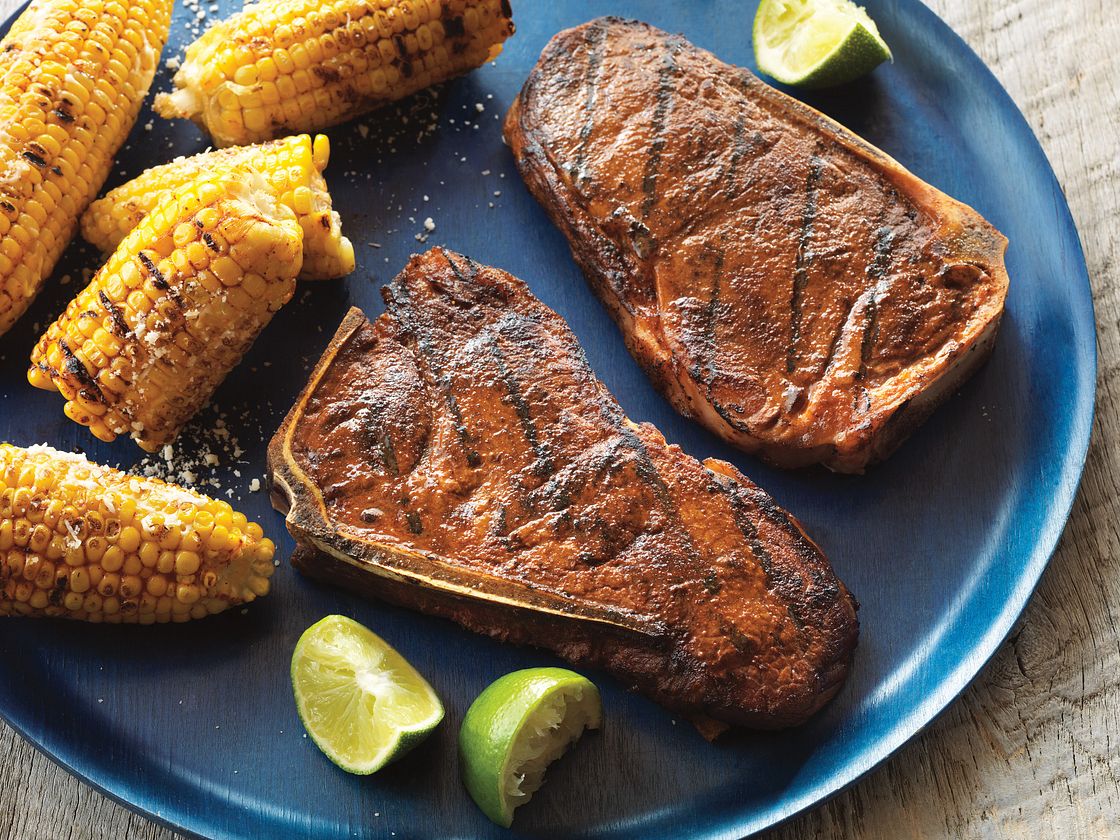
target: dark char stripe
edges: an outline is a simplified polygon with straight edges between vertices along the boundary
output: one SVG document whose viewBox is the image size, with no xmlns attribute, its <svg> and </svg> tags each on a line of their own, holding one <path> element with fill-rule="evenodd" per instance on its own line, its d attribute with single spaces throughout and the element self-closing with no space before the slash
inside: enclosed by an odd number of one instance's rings
<svg viewBox="0 0 1120 840">
<path fill-rule="evenodd" d="M 85 398 L 105 404 L 106 400 L 99 386 L 90 373 L 76 356 L 65 339 L 59 339 L 59 345 L 65 359 L 63 366 L 64 372 L 73 377 L 79 382 L 81 395 Z"/>
<path fill-rule="evenodd" d="M 383 464 L 391 475 L 396 476 L 400 476 L 399 460 L 395 450 L 395 447 L 389 434 L 386 432 L 378 435 L 376 442 L 381 454 Z"/>
<path fill-rule="evenodd" d="M 866 310 L 866 322 L 860 349 L 860 366 L 857 377 L 861 380 L 865 378 L 870 360 L 879 335 L 879 303 L 888 283 L 888 272 L 890 267 L 894 236 L 894 232 L 890 227 L 882 226 L 877 230 L 874 246 L 874 257 L 868 269 L 869 276 L 876 284 Z"/>
<path fill-rule="evenodd" d="M 805 581 L 798 576 L 782 577 L 774 567 L 774 558 L 758 535 L 758 528 L 737 483 L 721 476 L 715 480 L 727 497 L 736 525 L 766 576 L 766 587 L 781 598 L 787 612 L 797 629 L 804 629 L 806 622 L 795 602 L 800 590 L 805 589 Z M 801 554 L 804 547 L 804 538 L 787 517 L 779 517 L 778 524 L 783 525 L 793 538 L 794 545 Z M 773 510 L 768 510 L 764 507 L 758 511 L 774 520 Z M 814 567 L 811 560 L 808 567 Z"/>
<path fill-rule="evenodd" d="M 168 297 L 178 306 L 181 311 L 185 309 L 184 301 L 178 291 L 172 287 L 153 262 L 144 251 L 140 251 L 137 255 L 149 275 L 153 285 L 158 289 L 167 293 Z"/>
<path fill-rule="evenodd" d="M 597 405 L 600 414 L 614 429 L 624 446 L 636 455 L 636 471 L 640 480 L 652 490 L 667 520 L 673 523 L 682 537 L 690 556 L 699 556 L 700 552 L 691 533 L 681 520 L 680 513 L 669 487 L 655 465 L 646 446 L 630 426 L 626 425 L 626 418 L 620 405 L 610 396 L 605 399 L 599 400 Z"/>
<path fill-rule="evenodd" d="M 683 44 L 679 39 L 670 39 L 667 43 L 667 48 L 662 57 L 662 65 L 659 72 L 658 86 L 651 130 L 652 140 L 642 183 L 642 189 L 645 196 L 641 210 L 641 216 L 643 220 L 647 218 L 656 200 L 657 194 L 657 182 L 663 149 L 667 142 L 666 133 L 667 122 L 675 91 L 675 78 L 680 70 L 675 60 Z"/>
<path fill-rule="evenodd" d="M 465 272 L 456 263 L 447 251 L 441 250 L 440 254 L 444 257 L 452 271 L 461 282 L 468 283 L 476 278 L 479 270 L 479 265 L 468 257 L 464 257 L 467 263 L 467 271 Z"/>
<path fill-rule="evenodd" d="M 845 315 L 839 319 L 828 349 L 826 356 L 820 368 L 820 376 L 823 377 L 830 369 L 834 361 L 845 331 L 852 305 L 851 301 L 845 299 L 844 308 Z"/>
<path fill-rule="evenodd" d="M 393 283 L 392 291 L 401 298 L 402 306 L 393 307 L 393 315 L 403 322 L 404 328 L 414 336 L 416 341 L 416 348 L 425 360 L 452 416 L 456 433 L 464 449 L 467 464 L 472 467 L 481 465 L 481 458 L 471 442 L 471 436 L 464 422 L 462 411 L 451 389 L 450 381 L 437 359 L 432 341 L 422 328 L 419 320 L 410 317 L 409 299 L 411 295 L 406 283 Z M 457 274 L 459 270 L 448 260 Z"/>
<path fill-rule="evenodd" d="M 169 289 L 169 285 L 155 264 L 148 255 L 141 250 L 138 254 L 138 258 L 145 268 L 152 280 L 153 284 L 159 289 L 165 291 Z"/>
<path fill-rule="evenodd" d="M 797 347 L 801 339 L 802 321 L 802 302 L 804 290 L 808 281 L 808 273 L 813 257 L 810 247 L 812 241 L 814 221 L 818 212 L 818 190 L 824 167 L 824 159 L 814 154 L 810 161 L 810 168 L 806 180 L 806 194 L 795 264 L 790 302 L 790 337 L 787 352 L 786 370 L 791 374 L 797 369 Z"/>
<path fill-rule="evenodd" d="M 98 294 L 101 305 L 109 316 L 112 327 L 112 334 L 121 338 L 125 338 L 129 336 L 131 332 L 120 309 L 109 298 L 104 290 L 99 290 Z"/>
<path fill-rule="evenodd" d="M 718 370 L 716 359 L 717 349 L 716 322 L 721 304 L 722 278 L 725 253 L 721 248 L 715 251 L 712 273 L 711 291 L 705 312 L 705 318 L 702 335 L 702 357 L 701 361 L 703 378 L 707 391 L 709 401 L 712 401 L 712 393 Z"/>
<path fill-rule="evenodd" d="M 724 182 L 726 190 L 730 193 L 734 186 L 735 178 L 739 164 L 746 152 L 746 145 L 744 141 L 744 137 L 746 118 L 745 114 L 740 114 L 736 119 L 732 137 L 732 154 L 723 168 L 719 180 Z"/>
<path fill-rule="evenodd" d="M 738 188 L 737 180 L 742 162 L 750 155 L 767 145 L 761 133 L 757 131 L 748 138 L 746 134 L 746 115 L 740 114 L 736 120 L 732 140 L 732 153 L 720 174 L 720 179 L 723 183 L 726 194 L 730 197 L 740 194 L 743 190 Z"/>
<path fill-rule="evenodd" d="M 592 132 L 602 58 L 602 50 L 605 34 L 605 27 L 602 21 L 598 21 L 586 32 L 587 54 L 587 64 L 585 86 L 584 122 L 578 134 L 579 142 L 573 156 L 571 174 L 576 179 L 583 180 L 588 177 L 584 169 L 587 144 Z"/>
<path fill-rule="evenodd" d="M 503 322 L 498 322 L 495 331 L 490 332 L 484 337 L 487 341 L 487 348 L 497 368 L 499 377 L 508 394 L 517 414 L 523 434 L 536 456 L 536 462 L 533 466 L 533 471 L 537 476 L 546 477 L 555 472 L 555 464 L 548 447 L 540 441 L 529 404 L 524 397 L 520 383 L 509 368 L 506 362 L 505 356 L 498 342 Z M 512 314 L 502 319 L 517 317 Z"/>
</svg>

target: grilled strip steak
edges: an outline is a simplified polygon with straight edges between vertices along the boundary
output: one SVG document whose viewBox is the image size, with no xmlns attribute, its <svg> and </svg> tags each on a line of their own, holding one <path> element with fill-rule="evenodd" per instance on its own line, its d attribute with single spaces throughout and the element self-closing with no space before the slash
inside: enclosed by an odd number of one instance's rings
<svg viewBox="0 0 1120 840">
<path fill-rule="evenodd" d="M 820 462 L 837 471 L 856 472 L 889 454 L 991 351 L 1009 283 L 1002 259 L 1007 240 L 976 212 L 933 188 L 835 122 L 684 40 L 637 21 L 603 18 L 560 33 L 549 43 L 505 119 L 505 135 L 529 189 L 568 238 L 574 257 L 626 336 L 629 349 L 674 406 L 727 440 L 782 467 Z"/>
<path fill-rule="evenodd" d="M 435 249 L 413 259 L 384 292 L 388 310 L 375 324 L 351 309 L 269 448 L 275 500 L 302 549 L 294 560 L 302 571 L 455 621 L 482 634 L 550 649 L 573 663 L 605 668 L 623 681 L 692 719 L 779 728 L 803 721 L 837 692 L 846 676 L 858 631 L 853 599 L 796 520 L 727 462 L 693 460 L 649 425 L 631 423 L 590 369 L 578 341 L 561 318 L 538 301 L 520 280 L 448 251 Z"/>
</svg>

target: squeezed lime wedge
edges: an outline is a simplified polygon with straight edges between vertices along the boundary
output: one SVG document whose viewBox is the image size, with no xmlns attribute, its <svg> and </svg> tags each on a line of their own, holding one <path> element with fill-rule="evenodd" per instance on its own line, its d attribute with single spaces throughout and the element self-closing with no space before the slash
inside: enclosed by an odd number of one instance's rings
<svg viewBox="0 0 1120 840">
<path fill-rule="evenodd" d="M 528 802 L 544 781 L 545 769 L 579 738 L 585 729 L 597 729 L 601 721 L 601 700 L 597 688 L 583 676 L 563 668 L 532 668 L 507 674 L 488 686 L 469 708 L 461 728 L 459 742 L 460 771 L 467 790 L 484 813 L 499 826 L 510 827 L 516 808 Z"/>
<path fill-rule="evenodd" d="M 433 689 L 415 669 L 384 640 L 360 624 L 341 615 L 331 615 L 311 626 L 298 640 L 291 663 L 291 677 L 298 713 L 310 737 L 329 759 L 347 772 L 363 775 L 372 773 L 409 751 L 428 736 L 443 718 L 444 710 Z"/>
<path fill-rule="evenodd" d="M 761 72 L 785 84 L 808 88 L 840 85 L 867 74 L 881 63 L 892 58 L 890 50 L 865 9 L 848 0 L 761 0 L 754 22 L 753 38 L 756 61 Z"/>
</svg>

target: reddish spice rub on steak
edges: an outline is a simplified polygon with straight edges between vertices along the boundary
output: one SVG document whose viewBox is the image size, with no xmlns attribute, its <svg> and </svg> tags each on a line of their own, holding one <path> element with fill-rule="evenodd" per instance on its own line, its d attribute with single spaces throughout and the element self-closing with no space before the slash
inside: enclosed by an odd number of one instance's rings
<svg viewBox="0 0 1120 840">
<path fill-rule="evenodd" d="M 414 258 L 384 291 L 388 311 L 372 324 L 356 309 L 348 314 L 269 449 L 275 500 L 301 547 L 293 561 L 306 573 L 456 621 L 478 633 L 551 650 L 575 664 L 606 668 L 619 679 L 697 721 L 777 728 L 802 722 L 837 692 L 846 676 L 858 631 L 853 599 L 796 520 L 728 463 L 689 457 L 648 424 L 632 424 L 595 376 L 568 325 L 533 296 L 521 280 L 448 251 L 435 249 Z"/>
<path fill-rule="evenodd" d="M 526 184 L 568 238 L 576 261 L 623 331 L 632 353 L 675 407 L 732 443 L 784 467 L 820 462 L 838 471 L 856 472 L 889 454 L 990 352 L 1006 297 L 1005 238 L 974 211 L 930 186 L 835 122 L 681 38 L 636 21 L 602 18 L 559 34 L 549 43 L 506 118 L 505 133 Z"/>
</svg>

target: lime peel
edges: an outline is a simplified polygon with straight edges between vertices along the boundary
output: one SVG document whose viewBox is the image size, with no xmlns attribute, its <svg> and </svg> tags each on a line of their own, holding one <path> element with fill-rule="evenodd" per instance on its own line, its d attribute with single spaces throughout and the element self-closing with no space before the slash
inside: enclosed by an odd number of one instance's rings
<svg viewBox="0 0 1120 840">
<path fill-rule="evenodd" d="M 399 653 L 373 632 L 345 616 L 331 615 L 308 628 L 297 643 L 292 659 L 291 676 L 297 711 L 310 737 L 331 761 L 348 772 L 366 776 L 405 754 L 428 736 L 444 717 L 443 707 L 430 685 Z"/>
<path fill-rule="evenodd" d="M 601 723 L 601 702 L 598 690 L 590 681 L 575 672 L 559 668 L 533 668 L 507 674 L 487 687 L 471 706 L 464 719 L 459 740 L 460 766 L 465 786 L 477 804 L 492 821 L 507 828 L 512 824 L 514 809 L 527 803 L 542 785 L 547 767 L 558 758 L 588 729 L 597 729 Z"/>
<path fill-rule="evenodd" d="M 754 20 L 753 37 L 756 60 L 761 72 L 785 84 L 807 88 L 832 86 L 846 83 L 866 74 L 884 61 L 893 59 L 890 50 L 879 34 L 877 26 L 864 9 L 849 0 L 762 0 Z"/>
</svg>

